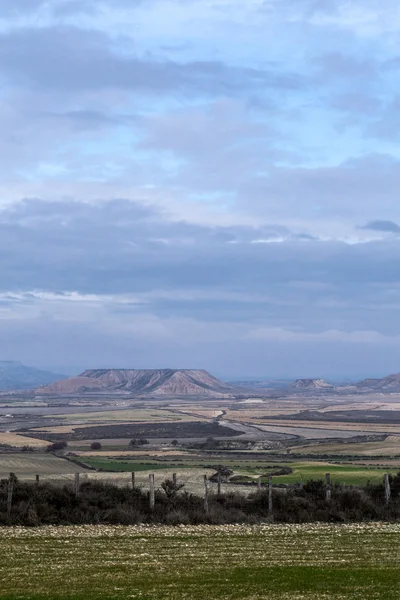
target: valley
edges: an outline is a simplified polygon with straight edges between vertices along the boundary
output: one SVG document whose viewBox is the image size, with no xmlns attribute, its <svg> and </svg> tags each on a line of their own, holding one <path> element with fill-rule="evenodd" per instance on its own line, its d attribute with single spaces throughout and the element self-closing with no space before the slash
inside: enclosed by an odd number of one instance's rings
<svg viewBox="0 0 400 600">
<path fill-rule="evenodd" d="M 175 472 L 186 479 L 190 490 L 196 490 L 204 473 L 212 474 L 220 464 L 233 471 L 224 485 L 248 493 L 248 486 L 270 472 L 277 472 L 276 466 L 289 468 L 290 473 L 273 475 L 273 485 L 292 485 L 320 477 L 330 471 L 334 482 L 358 485 L 381 480 L 384 473 L 396 473 L 400 466 L 400 393 L 338 393 L 328 386 L 308 380 L 289 386 L 285 391 L 248 389 L 221 382 L 204 371 L 114 371 L 94 370 L 72 379 L 80 385 L 83 377 L 101 386 L 101 392 L 91 390 L 69 393 L 71 379 L 47 386 L 48 394 L 40 387 L 27 398 L 25 393 L 2 394 L 0 407 L 0 475 L 6 477 L 10 471 L 26 479 L 38 475 L 63 481 L 79 470 L 90 478 L 97 477 L 126 485 L 128 472 L 137 471 L 145 486 L 148 474 L 154 471 L 159 481 Z M 48 452 L 48 446 L 55 442 L 65 442 L 65 448 Z M 177 386 L 175 394 L 169 393 L 172 377 Z"/>
</svg>

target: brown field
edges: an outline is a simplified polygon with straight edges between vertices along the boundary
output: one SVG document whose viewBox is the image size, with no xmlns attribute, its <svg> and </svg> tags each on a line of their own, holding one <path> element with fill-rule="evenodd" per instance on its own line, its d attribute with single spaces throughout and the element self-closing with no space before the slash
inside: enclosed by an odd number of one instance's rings
<svg viewBox="0 0 400 600">
<path fill-rule="evenodd" d="M 182 416 L 186 416 L 188 420 L 199 417 L 202 419 L 213 419 L 218 417 L 222 415 L 224 411 L 217 409 L 194 409 L 196 410 L 188 409 L 183 410 L 177 410 L 175 413 L 177 417 L 179 412 Z"/>
<path fill-rule="evenodd" d="M 292 454 L 300 453 L 303 454 L 321 454 L 346 455 L 350 454 L 364 456 L 381 456 L 400 455 L 400 436 L 389 436 L 386 440 L 382 441 L 374 442 L 343 444 L 338 443 L 332 444 L 321 444 L 302 446 L 296 446 L 291 449 Z"/>
<path fill-rule="evenodd" d="M 15 453 L 11 454 L 0 454 L 0 477 L 7 477 L 11 471 L 19 477 L 26 477 L 30 478 L 35 476 L 35 474 L 45 475 L 72 474 L 78 472 L 84 472 L 87 470 L 65 459 L 49 454 L 39 454 Z"/>
<path fill-rule="evenodd" d="M 89 412 L 56 415 L 58 419 L 64 419 L 69 421 L 87 424 L 102 422 L 117 422 L 121 423 L 126 422 L 142 422 L 146 423 L 163 422 L 172 422 L 193 421 L 194 418 L 185 414 L 178 414 L 176 411 L 151 409 L 151 410 L 131 408 L 133 409 L 111 411 Z M 44 418 L 54 418 L 53 415 L 48 415 Z M 198 418 L 195 420 L 202 420 Z"/>
<path fill-rule="evenodd" d="M 161 449 L 153 450 L 143 450 L 141 449 L 136 451 L 126 450 L 106 450 L 95 451 L 91 450 L 80 450 L 73 453 L 76 454 L 80 457 L 90 456 L 109 457 L 133 457 L 139 460 L 143 457 L 149 458 L 150 457 L 158 458 L 169 457 L 175 457 L 180 456 L 184 457 L 189 454 L 183 450 L 165 450 Z M 191 452 L 189 455 L 191 458 L 198 456 Z M 72 447 L 72 444 L 68 445 Z M 125 444 L 126 446 L 126 439 Z"/>
<path fill-rule="evenodd" d="M 123 472 L 100 472 L 90 471 L 71 463 L 72 469 L 62 471 L 58 470 L 51 471 L 51 467 L 43 466 L 41 472 L 37 464 L 33 470 L 29 470 L 24 466 L 18 470 L 17 468 L 11 469 L 22 480 L 33 480 L 36 472 L 41 475 L 41 481 L 47 481 L 63 485 L 67 483 L 73 484 L 74 480 L 74 473 L 78 472 L 82 473 L 81 478 L 81 482 L 90 481 L 99 481 L 107 483 L 112 483 L 121 487 L 126 486 L 132 486 L 131 474 L 129 471 Z M 211 476 L 216 470 L 204 468 L 190 468 L 180 469 L 179 467 L 162 469 L 152 469 L 150 465 L 148 470 L 138 471 L 135 472 L 135 484 L 145 489 L 148 489 L 149 483 L 149 475 L 154 473 L 156 489 L 160 488 L 163 481 L 167 478 L 172 478 L 173 472 L 177 473 L 177 478 L 178 482 L 184 484 L 187 491 L 202 496 L 204 493 L 204 475 Z M 253 489 L 245 486 L 235 486 L 235 490 L 248 494 Z M 3 467 L 0 461 L 0 476 L 8 476 L 10 469 L 3 474 Z M 229 491 L 231 488 L 222 484 L 223 491 Z M 217 486 L 211 483 L 209 485 L 210 491 Z M 64 462 L 68 465 L 68 461 Z"/>
<path fill-rule="evenodd" d="M 345 410 L 360 411 L 375 411 L 377 410 L 394 411 L 400 410 L 400 402 L 389 402 L 385 401 L 379 402 L 360 402 L 344 403 L 332 405 L 323 408 L 317 409 L 322 413 L 326 413 Z"/>
<path fill-rule="evenodd" d="M 26 445 L 36 448 L 46 447 L 48 444 L 48 442 L 32 437 L 28 437 L 20 435 L 16 433 L 8 433 L 0 432 L 0 444 L 5 444 L 11 446 L 20 447 Z"/>
</svg>

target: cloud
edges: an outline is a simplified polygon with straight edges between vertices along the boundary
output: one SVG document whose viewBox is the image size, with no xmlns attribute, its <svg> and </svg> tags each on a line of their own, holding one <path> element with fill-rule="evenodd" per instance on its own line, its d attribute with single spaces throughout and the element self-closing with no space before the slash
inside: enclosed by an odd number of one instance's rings
<svg viewBox="0 0 400 600">
<path fill-rule="evenodd" d="M 363 226 L 362 229 L 365 229 L 374 231 L 394 233 L 400 233 L 400 226 L 392 221 L 387 221 L 375 220 L 377 221 L 372 221 Z"/>
<path fill-rule="evenodd" d="M 25 14 L 34 12 L 47 4 L 46 0 L 2 0 L 1 9 L 3 19 L 4 17 L 15 16 L 21 14 Z"/>
<path fill-rule="evenodd" d="M 47 89 L 75 91 L 80 90 L 122 89 L 143 91 L 155 93 L 177 90 L 184 92 L 195 91 L 214 94 L 227 93 L 240 93 L 243 87 L 259 89 L 269 87 L 290 89 L 300 86 L 299 77 L 292 74 L 284 74 L 265 71 L 250 67 L 229 66 L 221 62 L 200 60 L 181 63 L 154 58 L 139 57 L 132 51 L 129 56 L 119 54 L 113 47 L 112 41 L 106 34 L 74 27 L 61 27 L 56 27 L 13 30 L 0 36 L 0 66 L 11 82 L 18 85 L 33 85 Z"/>
<path fill-rule="evenodd" d="M 400 210 L 396 191 L 400 185 L 397 139 L 399 104 L 392 78 L 399 64 L 396 48 L 399 22 L 398 3 L 373 0 L 248 0 L 187 1 L 177 0 L 81 0 L 3 0 L 0 27 L 0 68 L 1 74 L 0 137 L 0 353 L 31 362 L 32 357 L 66 363 L 78 355 L 81 362 L 150 366 L 164 363 L 165 356 L 175 364 L 265 374 L 336 370 L 395 365 L 400 302 L 399 259 Z"/>
</svg>

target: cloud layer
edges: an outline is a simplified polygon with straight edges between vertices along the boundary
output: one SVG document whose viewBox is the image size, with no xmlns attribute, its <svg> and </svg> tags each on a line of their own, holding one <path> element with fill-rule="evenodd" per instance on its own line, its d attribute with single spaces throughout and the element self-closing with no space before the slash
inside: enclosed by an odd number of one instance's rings
<svg viewBox="0 0 400 600">
<path fill-rule="evenodd" d="M 203 366 L 227 377 L 368 374 L 399 370 L 400 210 L 400 155 L 397 145 L 400 101 L 395 83 L 398 73 L 400 12 L 396 2 L 292 0 L 138 1 L 4 0 L 0 22 L 0 262 L 0 358 L 14 358 L 42 366 L 60 365 Z"/>
</svg>

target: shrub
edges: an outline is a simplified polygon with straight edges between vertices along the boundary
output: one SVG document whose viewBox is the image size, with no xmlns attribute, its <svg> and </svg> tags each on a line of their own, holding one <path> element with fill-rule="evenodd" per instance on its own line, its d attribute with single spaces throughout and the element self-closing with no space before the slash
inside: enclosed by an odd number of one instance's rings
<svg viewBox="0 0 400 600">
<path fill-rule="evenodd" d="M 57 441 L 47 446 L 46 451 L 48 452 L 52 452 L 61 450 L 65 449 L 68 445 L 68 442 L 66 441 Z"/>
<path fill-rule="evenodd" d="M 102 446 L 100 442 L 94 441 L 93 443 L 92 441 L 90 448 L 93 450 L 101 450 L 102 448 Z"/>
<path fill-rule="evenodd" d="M 149 444 L 149 442 L 147 439 L 143 438 L 138 438 L 140 439 L 133 439 L 129 442 L 129 446 L 132 447 L 136 447 Z"/>
<path fill-rule="evenodd" d="M 28 445 L 24 445 L 23 447 L 22 445 L 21 451 L 24 452 L 34 452 L 34 448 Z"/>
</svg>

